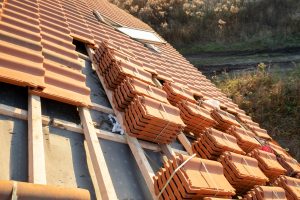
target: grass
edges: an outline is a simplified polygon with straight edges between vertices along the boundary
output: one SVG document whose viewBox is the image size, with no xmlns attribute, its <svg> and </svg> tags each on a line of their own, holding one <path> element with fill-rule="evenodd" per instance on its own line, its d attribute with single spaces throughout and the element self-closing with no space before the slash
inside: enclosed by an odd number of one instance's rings
<svg viewBox="0 0 300 200">
<path fill-rule="evenodd" d="M 187 58 L 193 65 L 201 67 L 201 66 L 218 65 L 235 64 L 233 65 L 253 64 L 262 62 L 266 63 L 273 62 L 287 62 L 291 61 L 300 62 L 300 55 L 298 54 L 276 53 L 261 53 L 259 54 L 248 55 L 238 56 L 240 55 L 233 56 L 235 55 L 229 56 L 213 56 L 205 57 L 207 56 L 200 57 L 194 56 L 196 57 L 187 57 Z"/>
<path fill-rule="evenodd" d="M 300 161 L 300 78 L 300 64 L 291 70 L 283 72 L 276 72 L 268 73 L 264 68 L 253 72 L 249 72 L 238 75 L 223 74 L 222 76 L 214 77 L 213 80 L 220 89 L 228 96 L 232 98 L 234 102 L 238 104 L 240 108 L 245 110 L 252 118 L 268 131 L 269 134 L 285 148 L 288 148 L 291 154 Z"/>
<path fill-rule="evenodd" d="M 260 37 L 262 38 L 255 37 L 245 40 L 238 42 L 232 42 L 234 43 L 226 42 L 213 42 L 205 44 L 199 44 L 195 43 L 190 45 L 184 46 L 178 46 L 178 48 L 179 52 L 185 55 L 194 55 L 206 53 L 230 52 L 243 51 L 253 51 L 283 48 L 294 47 L 299 47 L 300 45 L 300 35 L 296 35 L 292 37 L 292 36 L 285 38 L 279 36 L 275 37 Z"/>
</svg>

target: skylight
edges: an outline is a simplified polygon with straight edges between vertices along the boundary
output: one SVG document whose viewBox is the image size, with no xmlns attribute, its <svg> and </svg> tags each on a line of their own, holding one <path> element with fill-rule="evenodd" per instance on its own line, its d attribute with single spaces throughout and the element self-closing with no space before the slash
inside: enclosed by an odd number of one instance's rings
<svg viewBox="0 0 300 200">
<path fill-rule="evenodd" d="M 154 32 L 142 30 L 130 28 L 128 27 L 117 27 L 116 29 L 134 39 L 139 40 L 144 42 L 155 43 L 164 43 L 164 41 Z"/>
</svg>

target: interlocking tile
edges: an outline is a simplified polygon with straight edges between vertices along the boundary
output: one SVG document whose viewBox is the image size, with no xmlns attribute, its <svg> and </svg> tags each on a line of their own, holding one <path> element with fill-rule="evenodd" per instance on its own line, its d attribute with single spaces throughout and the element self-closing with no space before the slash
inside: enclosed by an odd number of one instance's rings
<svg viewBox="0 0 300 200">
<path fill-rule="evenodd" d="M 188 101 L 193 103 L 197 103 L 197 102 L 194 98 L 193 93 L 191 89 L 184 85 L 179 84 L 170 82 L 166 82 L 163 84 L 163 88 L 167 93 L 168 97 L 167 97 L 169 101 L 172 105 L 176 106 L 179 101 Z"/>
<path fill-rule="evenodd" d="M 233 125 L 239 127 L 240 127 L 240 125 L 236 120 L 235 116 L 223 110 L 218 109 L 214 109 L 211 114 L 214 119 L 218 122 L 218 126 L 217 127 L 221 130 L 225 131 L 231 127 Z"/>
<path fill-rule="evenodd" d="M 43 60 L 41 40 L 38 15 L 38 0 L 34 0 L 32 1 L 5 1 L 2 3 L 0 27 L 0 80 L 9 83 L 24 86 L 28 86 L 41 89 L 45 87 L 44 78 L 45 71 L 43 68 Z"/>
<path fill-rule="evenodd" d="M 177 105 L 177 106 L 180 110 L 180 115 L 182 119 L 187 126 L 186 125 L 185 131 L 190 132 L 191 132 L 195 135 L 198 136 L 207 128 L 217 125 L 217 123 L 210 115 L 210 111 L 195 104 L 191 103 L 187 101 L 180 101 Z"/>
<path fill-rule="evenodd" d="M 197 140 L 192 143 L 192 148 L 194 153 L 195 153 L 200 157 L 207 159 L 211 159 L 216 160 L 223 152 L 228 151 L 229 151 L 241 154 L 245 154 L 245 152 L 237 145 L 237 141 L 235 137 L 212 128 L 207 128 L 200 136 Z"/>
<path fill-rule="evenodd" d="M 160 199 L 194 199 L 201 198 L 209 196 L 220 197 L 229 197 L 234 196 L 235 192 L 234 188 L 230 185 L 224 176 L 223 171 L 223 167 L 219 162 L 213 161 L 197 158 L 193 158 L 177 171 L 173 177 L 170 176 L 181 164 L 190 157 L 179 154 L 178 156 L 172 158 L 165 162 L 163 167 L 157 172 L 154 178 L 154 186 L 157 196 L 162 189 L 167 183 L 167 188 L 163 191 Z M 166 182 L 170 179 L 169 183 Z"/>
<path fill-rule="evenodd" d="M 185 125 L 182 121 L 179 115 L 179 109 L 169 104 L 161 102 L 145 96 L 137 96 L 131 103 L 128 107 L 125 112 L 124 120 L 126 131 L 129 135 L 142 139 L 162 144 L 168 144 L 172 142 L 183 129 Z"/>
<path fill-rule="evenodd" d="M 248 155 L 258 160 L 258 163 L 260 168 L 269 179 L 270 182 L 272 182 L 281 175 L 283 175 L 287 172 L 286 171 L 279 163 L 276 158 L 275 154 L 261 150 L 257 149 L 256 149 L 251 152 Z"/>
<path fill-rule="evenodd" d="M 252 132 L 243 128 L 234 126 L 232 126 L 225 132 L 236 137 L 238 145 L 247 153 L 248 153 L 253 150 L 253 149 L 258 148 L 261 146 L 259 142 L 256 140 L 254 136 L 256 136 Z"/>
<path fill-rule="evenodd" d="M 284 189 L 280 187 L 268 186 L 256 186 L 255 188 L 250 191 L 249 190 L 245 196 L 244 194 L 244 199 L 247 200 L 263 200 L 270 199 L 287 200 Z"/>
<path fill-rule="evenodd" d="M 279 163 L 287 170 L 287 173 L 285 174 L 292 176 L 296 175 L 296 174 L 300 173 L 300 165 L 294 158 L 290 157 L 281 157 L 279 158 L 278 159 Z"/>
<path fill-rule="evenodd" d="M 168 104 L 167 95 L 164 90 L 158 88 L 150 85 L 140 80 L 134 78 L 126 77 L 123 81 L 115 90 L 113 96 L 113 101 L 116 106 L 118 110 L 123 111 L 125 110 L 134 98 L 138 95 L 146 96 Z"/>
<path fill-rule="evenodd" d="M 258 165 L 258 161 L 256 159 L 243 155 L 238 154 L 231 152 L 224 152 L 219 159 L 219 160 L 222 164 L 224 168 L 224 172 L 225 176 L 230 183 L 236 190 L 237 194 L 243 194 L 251 189 L 256 185 L 265 185 L 269 180 L 260 169 Z"/>
<path fill-rule="evenodd" d="M 35 90 L 32 92 L 44 97 L 60 101 L 79 106 L 87 106 L 91 104 L 90 98 L 89 96 L 90 92 L 89 88 L 85 86 L 85 77 L 81 71 L 82 67 L 78 60 L 78 55 L 72 42 L 72 38 L 70 35 L 70 31 L 66 22 L 62 8 L 59 1 L 52 1 L 44 0 L 39 2 L 40 23 L 43 49 L 41 50 L 44 57 L 44 61 L 43 66 L 46 70 L 45 77 L 45 84 L 46 86 L 44 90 Z"/>
<path fill-rule="evenodd" d="M 300 199 L 300 188 L 299 190 L 300 183 L 300 179 L 290 177 L 286 176 L 280 176 L 274 183 L 275 186 L 278 186 L 284 188 L 286 195 L 287 199 L 289 200 L 296 199 Z"/>
<path fill-rule="evenodd" d="M 67 22 L 69 28 L 71 33 L 71 36 L 76 39 L 84 42 L 90 44 L 94 45 L 95 44 L 93 36 L 88 27 L 85 20 L 83 18 L 78 10 L 78 9 L 82 9 L 85 6 L 84 3 L 79 0 L 61 0 L 63 9 Z"/>
</svg>

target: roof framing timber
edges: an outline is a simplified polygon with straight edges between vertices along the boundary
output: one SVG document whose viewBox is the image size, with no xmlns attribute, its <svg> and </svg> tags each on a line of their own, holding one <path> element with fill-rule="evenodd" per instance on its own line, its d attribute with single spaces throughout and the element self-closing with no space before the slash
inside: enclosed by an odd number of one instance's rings
<svg viewBox="0 0 300 200">
<path fill-rule="evenodd" d="M 44 139 L 42 127 L 41 103 L 40 97 L 35 95 L 29 94 L 28 99 L 28 153 L 29 171 L 28 176 L 29 174 L 29 182 L 37 184 L 47 184 L 46 177 L 45 157 L 44 146 Z"/>
<path fill-rule="evenodd" d="M 102 151 L 100 143 L 96 133 L 90 113 L 90 111 L 86 108 L 80 107 L 79 109 L 79 113 L 81 121 L 83 124 L 84 135 L 86 140 L 93 167 L 96 177 L 101 196 L 103 200 L 116 199 L 117 199 L 117 195 L 114 188 L 108 168 L 105 159 L 104 155 Z"/>
<path fill-rule="evenodd" d="M 81 125 L 63 120 L 57 119 L 51 119 L 47 116 L 42 115 L 42 124 L 44 125 L 48 125 L 73 132 L 83 134 L 83 129 Z M 22 120 L 27 120 L 28 118 L 28 112 L 25 110 L 17 108 L 2 104 L 0 104 L 0 114 L 2 115 L 11 117 Z M 128 144 L 125 136 L 106 131 L 105 130 L 95 129 L 98 138 L 104 139 L 120 143 Z M 151 151 L 157 152 L 161 151 L 161 149 L 158 145 L 148 142 L 144 141 L 140 141 L 141 146 L 146 149 L 153 150 Z M 176 151 L 178 150 L 173 150 Z"/>
</svg>

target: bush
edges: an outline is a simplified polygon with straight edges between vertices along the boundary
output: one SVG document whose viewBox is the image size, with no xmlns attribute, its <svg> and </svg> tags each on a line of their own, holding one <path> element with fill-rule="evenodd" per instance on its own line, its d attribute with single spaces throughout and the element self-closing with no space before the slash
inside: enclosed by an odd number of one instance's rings
<svg viewBox="0 0 300 200">
<path fill-rule="evenodd" d="M 299 161 L 300 159 L 300 97 L 300 65 L 283 75 L 281 74 L 268 72 L 264 64 L 259 64 L 258 70 L 254 72 L 250 72 L 235 76 L 231 76 L 227 74 L 221 77 L 214 77 L 214 81 L 219 88 L 236 103 L 252 117 L 254 121 L 258 122 L 262 127 L 268 130 L 269 134 L 284 147 L 290 149 L 290 151 Z"/>
<path fill-rule="evenodd" d="M 299 35 L 300 29 L 300 18 L 298 13 L 300 8 L 300 1 L 298 0 L 203 0 L 111 0 L 111 2 L 128 11 L 150 25 L 168 41 L 172 44 L 178 47 L 184 46 L 188 43 L 191 44 L 196 43 L 205 44 L 211 42 L 234 42 L 241 41 L 255 37 L 261 38 L 267 36 L 271 38 L 278 37 L 282 40 L 293 35 Z"/>
</svg>

